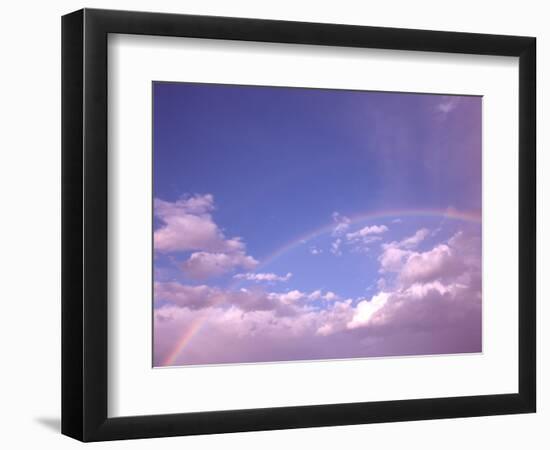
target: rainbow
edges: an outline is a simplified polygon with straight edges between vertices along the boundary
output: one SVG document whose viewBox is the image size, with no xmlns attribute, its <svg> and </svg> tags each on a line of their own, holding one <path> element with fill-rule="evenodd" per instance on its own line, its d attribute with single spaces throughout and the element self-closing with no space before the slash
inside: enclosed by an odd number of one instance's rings
<svg viewBox="0 0 550 450">
<path fill-rule="evenodd" d="M 441 217 L 445 219 L 459 220 L 476 223 L 481 223 L 481 214 L 478 212 L 463 212 L 450 208 L 445 210 L 427 209 L 405 210 L 388 210 L 364 213 L 353 215 L 348 217 L 350 226 L 363 222 L 378 219 L 386 219 L 394 217 Z M 322 235 L 333 231 L 335 223 L 331 222 L 297 237 L 280 247 L 263 259 L 261 263 L 256 269 L 256 271 L 262 267 L 264 267 L 282 255 L 290 251 L 297 246 L 302 245 Z"/>
<path fill-rule="evenodd" d="M 432 209 L 392 210 L 387 210 L 372 212 L 367 212 L 354 215 L 348 217 L 350 226 L 363 222 L 380 219 L 411 217 L 440 217 L 445 220 L 446 219 L 463 221 L 475 223 L 481 223 L 481 213 L 478 211 L 459 211 L 453 208 L 449 208 L 444 210 Z M 298 236 L 277 249 L 262 259 L 260 263 L 255 270 L 257 271 L 267 266 L 282 255 L 307 242 L 333 231 L 335 224 L 333 221 L 320 227 Z M 207 314 L 203 314 L 194 321 L 185 331 L 177 341 L 176 345 L 163 361 L 163 366 L 171 366 L 189 342 L 199 331 L 207 318 Z M 241 282 L 240 280 L 228 287 L 229 291 Z"/>
</svg>

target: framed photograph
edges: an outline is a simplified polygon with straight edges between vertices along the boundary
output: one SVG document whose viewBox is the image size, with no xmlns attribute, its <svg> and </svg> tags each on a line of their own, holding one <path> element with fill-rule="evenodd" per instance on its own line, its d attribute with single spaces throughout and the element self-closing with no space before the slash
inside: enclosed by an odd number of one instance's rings
<svg viewBox="0 0 550 450">
<path fill-rule="evenodd" d="M 62 18 L 62 174 L 63 178 L 62 433 L 83 441 L 92 441 L 535 412 L 536 398 L 536 155 L 536 38 L 342 25 L 83 9 Z"/>
</svg>

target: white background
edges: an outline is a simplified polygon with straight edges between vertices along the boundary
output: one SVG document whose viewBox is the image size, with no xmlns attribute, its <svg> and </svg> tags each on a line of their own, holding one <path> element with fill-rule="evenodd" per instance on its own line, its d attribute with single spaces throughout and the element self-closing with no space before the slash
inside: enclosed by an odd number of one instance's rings
<svg viewBox="0 0 550 450">
<path fill-rule="evenodd" d="M 325 47 L 118 35 L 109 38 L 109 235 L 111 240 L 109 246 L 109 416 L 118 416 L 336 403 L 510 393 L 517 392 L 517 297 L 508 293 L 517 291 L 517 278 L 518 68 L 518 58 L 359 49 L 333 49 Z M 362 359 L 328 361 L 151 369 L 151 298 L 152 286 L 151 223 L 152 175 L 151 146 L 151 80 L 162 80 L 364 89 L 388 91 L 483 94 L 483 354 L 427 356 L 423 357 Z M 501 258 L 503 241 L 507 244 L 507 258 Z M 494 198 L 507 198 L 505 203 Z"/>
<path fill-rule="evenodd" d="M 60 311 L 60 15 L 83 6 L 331 22 L 511 34 L 536 35 L 538 39 L 538 148 L 542 149 L 550 134 L 544 127 L 544 106 L 550 103 L 546 80 L 550 65 L 549 31 L 544 1 L 484 2 L 471 1 L 453 2 L 425 1 L 350 2 L 292 1 L 264 2 L 237 0 L 170 2 L 121 1 L 99 2 L 91 0 L 84 4 L 79 2 L 32 2 L 4 5 L 0 30 L 2 50 L 2 159 L 0 177 L 3 212 L 2 237 L 3 313 L 0 320 L 2 366 L 0 390 L 2 431 L 0 441 L 5 448 L 72 448 L 81 444 L 59 435 Z M 543 281 L 547 258 L 539 256 L 539 379 L 539 412 L 535 415 L 512 416 L 253 433 L 97 444 L 96 447 L 141 448 L 218 448 L 296 448 L 302 444 L 319 448 L 381 446 L 385 448 L 462 449 L 467 446 L 478 448 L 549 448 L 548 425 L 550 418 L 550 391 L 543 382 L 549 375 L 550 358 L 546 349 L 550 341 L 550 330 L 540 325 L 550 320 L 549 309 L 542 300 L 550 281 Z M 547 208 L 542 208 L 543 198 L 548 198 L 549 183 L 542 176 L 550 169 L 547 154 L 539 153 L 539 229 L 548 228 Z M 547 236 L 539 233 L 539 254 L 550 252 Z"/>
</svg>

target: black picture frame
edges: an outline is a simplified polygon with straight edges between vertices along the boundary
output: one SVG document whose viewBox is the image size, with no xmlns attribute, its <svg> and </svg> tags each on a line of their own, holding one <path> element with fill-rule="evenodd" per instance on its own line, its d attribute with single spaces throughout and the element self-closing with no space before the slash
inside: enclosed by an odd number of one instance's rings
<svg viewBox="0 0 550 450">
<path fill-rule="evenodd" d="M 448 32 L 250 19 L 84 9 L 62 17 L 62 433 L 83 441 L 93 441 L 340 425 L 536 412 L 536 402 L 536 38 L 528 37 Z M 518 392 L 506 394 L 271 408 L 109 418 L 107 414 L 108 385 L 107 330 L 107 213 L 107 37 L 109 33 L 168 36 L 350 47 L 511 56 L 519 57 L 519 292 L 519 381 Z"/>
</svg>

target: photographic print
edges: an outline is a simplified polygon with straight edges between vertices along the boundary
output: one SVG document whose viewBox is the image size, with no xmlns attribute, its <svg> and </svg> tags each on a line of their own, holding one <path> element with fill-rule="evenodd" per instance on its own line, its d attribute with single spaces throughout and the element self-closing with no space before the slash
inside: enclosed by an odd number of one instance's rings
<svg viewBox="0 0 550 450">
<path fill-rule="evenodd" d="M 153 116 L 153 366 L 158 367 L 477 353 L 482 352 L 482 97 L 476 96 L 194 83 L 154 82 L 152 86 Z"/>
</svg>

